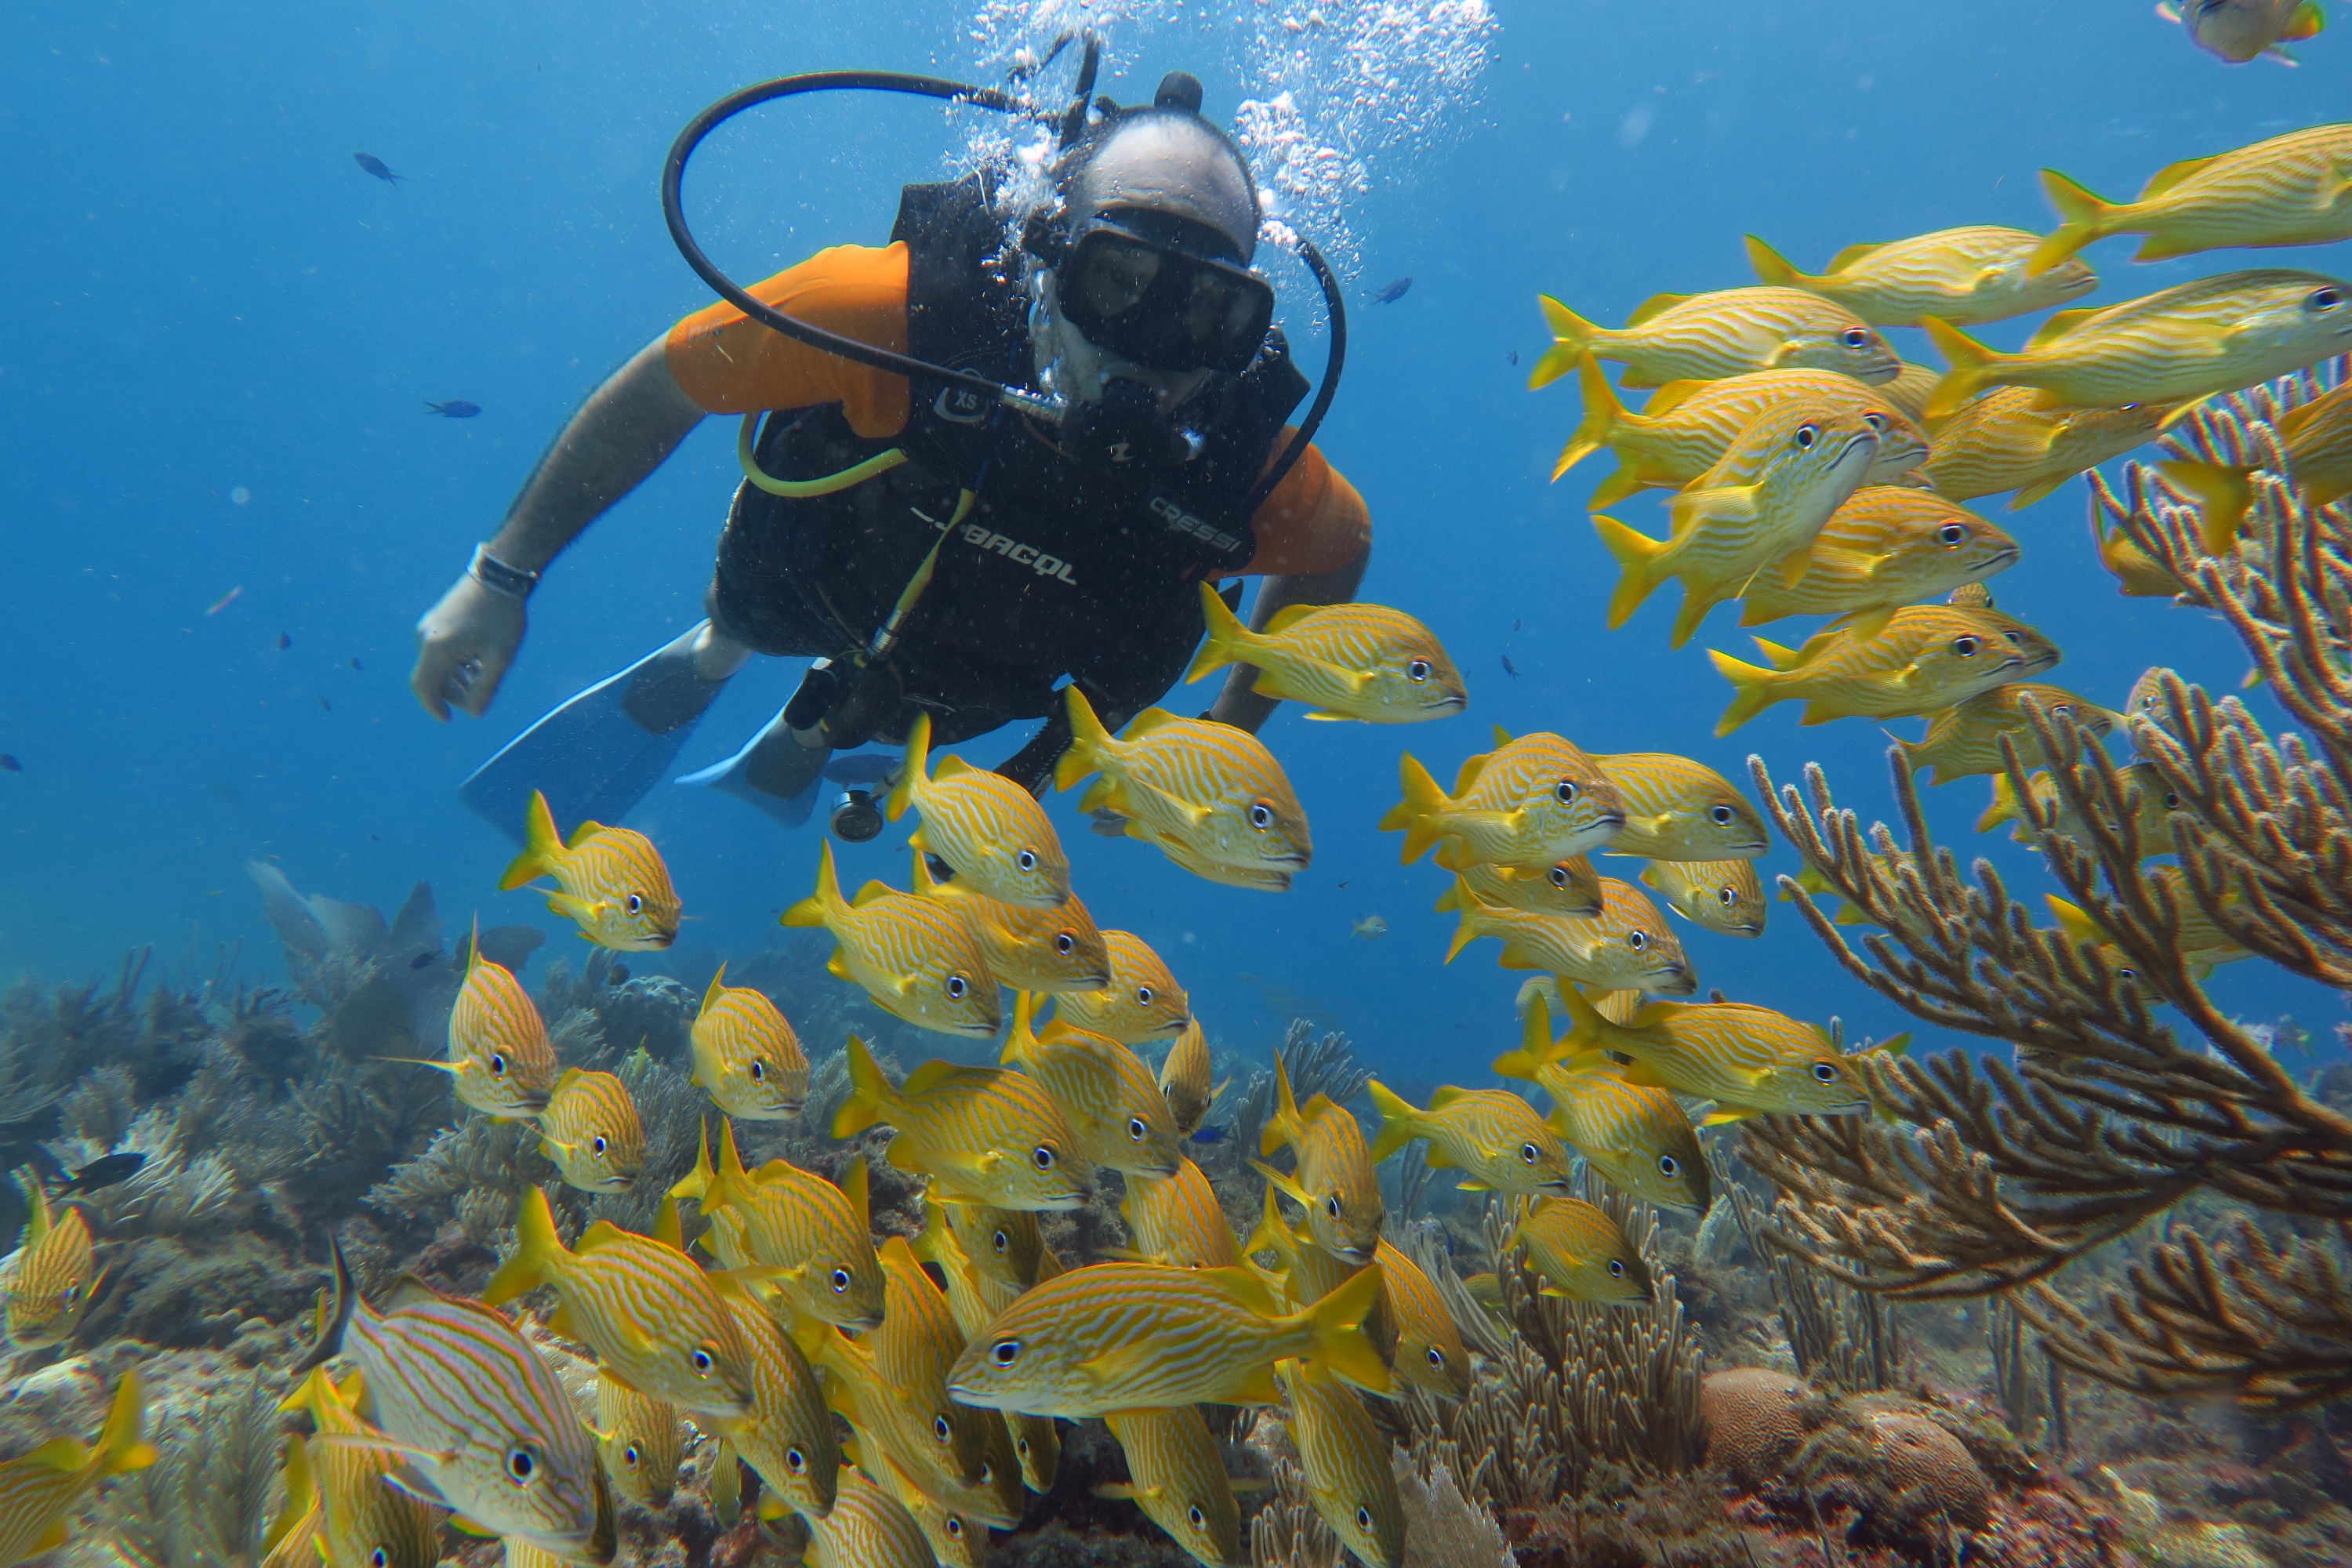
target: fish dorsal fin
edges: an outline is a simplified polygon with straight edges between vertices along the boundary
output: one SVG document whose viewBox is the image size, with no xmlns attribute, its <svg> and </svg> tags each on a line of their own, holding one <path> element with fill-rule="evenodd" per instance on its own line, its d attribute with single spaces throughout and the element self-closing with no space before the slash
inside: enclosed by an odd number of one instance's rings
<svg viewBox="0 0 2352 1568">
<path fill-rule="evenodd" d="M 1626 331 L 1637 327 L 1696 296 L 1690 294 L 1662 292 L 1652 296 L 1635 308 L 1626 321 Z"/>
<path fill-rule="evenodd" d="M 1001 1069 L 964 1066 L 936 1058 L 920 1065 L 908 1075 L 900 1087 L 900 1095 L 909 1097 L 932 1091 L 944 1086 L 983 1087 L 994 1081 Z"/>
<path fill-rule="evenodd" d="M 867 1225 L 870 1206 L 867 1166 L 864 1156 L 860 1155 L 853 1159 L 843 1172 L 840 1185 L 861 1226 Z"/>
<path fill-rule="evenodd" d="M 1657 420 L 1685 404 L 1698 389 L 1713 384 L 1698 379 L 1685 379 L 1666 383 L 1656 390 L 1641 410 L 1640 417 L 1646 420 Z"/>
<path fill-rule="evenodd" d="M 1469 791 L 1492 753 L 1478 753 L 1466 758 L 1460 766 L 1451 793 L 1456 799 Z"/>
<path fill-rule="evenodd" d="M 939 759 L 933 766 L 931 779 L 935 783 L 963 774 L 979 771 L 958 755 L 948 755 Z"/>
<path fill-rule="evenodd" d="M 2029 340 L 2028 349 L 2043 346 L 2067 335 L 2091 318 L 2102 313 L 2106 307 L 2084 307 L 2055 312 L 2043 322 Z"/>
<path fill-rule="evenodd" d="M 725 989 L 724 983 L 725 963 L 722 959 L 708 987 L 701 1005 L 700 1014 L 708 1015 L 723 996 Z"/>
<path fill-rule="evenodd" d="M 572 1249 L 575 1253 L 585 1254 L 615 1245 L 630 1235 L 612 1221 L 599 1220 L 587 1228 Z"/>
<path fill-rule="evenodd" d="M 1492 726 L 1492 733 L 1495 745 L 1499 749 L 1509 745 L 1514 738 L 1509 731 L 1499 723 Z"/>
<path fill-rule="evenodd" d="M 550 1090 L 551 1100 L 586 1075 L 583 1069 L 576 1066 L 564 1068 Z"/>
<path fill-rule="evenodd" d="M 2177 162 L 2159 170 L 2147 181 L 2137 199 L 2140 202 L 2146 202 L 2162 195 L 2218 161 L 2221 153 Z"/>
<path fill-rule="evenodd" d="M 383 1299 L 382 1310 L 386 1312 L 442 1302 L 447 1299 L 419 1277 L 404 1273 L 399 1277 Z"/>
<path fill-rule="evenodd" d="M 1280 1309 L 1260 1276 L 1247 1269 L 1224 1267 L 1199 1269 L 1196 1276 L 1202 1282 L 1213 1284 L 1228 1291 L 1246 1306 L 1269 1317 L 1278 1315 Z"/>
<path fill-rule="evenodd" d="M 1846 247 L 1832 258 L 1826 269 L 1829 274 L 1840 273 L 1855 265 L 1868 256 L 1883 248 L 1885 242 L 1864 242 Z"/>
<path fill-rule="evenodd" d="M 1129 722 L 1120 739 L 1130 741 L 1179 721 L 1178 716 L 1162 708 L 1151 707 L 1141 711 Z"/>
<path fill-rule="evenodd" d="M 1286 606 L 1276 612 L 1268 621 L 1259 635 L 1271 636 L 1286 631 L 1324 606 L 1302 604 Z"/>
<path fill-rule="evenodd" d="M 604 825 L 592 820 L 583 819 L 565 841 L 565 848 L 576 851 L 593 835 L 604 831 Z"/>
<path fill-rule="evenodd" d="M 656 1242 L 683 1253 L 685 1246 L 678 1205 L 673 1200 L 664 1198 L 656 1203 L 649 1237 Z"/>
<path fill-rule="evenodd" d="M 1454 1086 L 1440 1086 L 1432 1091 L 1428 1102 L 1427 1109 L 1433 1111 L 1441 1109 L 1464 1098 L 1469 1091 Z"/>
<path fill-rule="evenodd" d="M 852 906 L 860 908 L 868 906 L 889 895 L 896 890 L 876 879 L 864 884 L 851 900 Z"/>
</svg>

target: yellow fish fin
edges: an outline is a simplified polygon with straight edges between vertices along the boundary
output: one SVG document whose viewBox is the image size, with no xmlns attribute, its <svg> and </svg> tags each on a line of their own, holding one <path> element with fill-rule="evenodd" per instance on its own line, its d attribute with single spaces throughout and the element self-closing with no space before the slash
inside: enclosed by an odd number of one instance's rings
<svg viewBox="0 0 2352 1568">
<path fill-rule="evenodd" d="M 2061 218 L 2061 226 L 2039 243 L 2027 259 L 2025 277 L 2035 279 L 2110 232 L 2118 217 L 2118 209 L 2074 181 L 2053 170 L 2044 168 L 2040 174 L 2046 195 Z"/>
<path fill-rule="evenodd" d="M 2179 161 L 2159 169 L 2144 185 L 2138 198 L 2141 203 L 2162 195 L 2182 182 L 2215 163 L 2221 154 Z"/>
<path fill-rule="evenodd" d="M 1664 565 L 1673 550 L 1672 542 L 1654 539 L 1604 514 L 1593 514 L 1590 520 L 1605 548 L 1619 565 L 1622 573 L 1607 605 L 1606 625 L 1611 630 L 1622 626 L 1669 574 Z"/>
<path fill-rule="evenodd" d="M 1286 630 L 1326 606 L 1304 604 L 1286 606 L 1276 612 L 1265 625 L 1263 636 L 1273 636 Z"/>
<path fill-rule="evenodd" d="M 1801 583 L 1814 563 L 1813 550 L 1810 544 L 1790 552 L 1780 563 L 1781 580 L 1784 587 L 1792 590 Z"/>
<path fill-rule="evenodd" d="M 1577 366 L 1583 404 L 1582 416 L 1556 461 L 1550 478 L 1555 482 L 1583 458 L 1608 446 L 1625 422 L 1627 413 L 1595 361 L 1589 353 L 1581 357 Z M 1622 479 L 1628 471 L 1622 456 L 1618 479 Z M 1596 507 L 1608 503 L 1596 498 L 1590 505 Z"/>
<path fill-rule="evenodd" d="M 1842 626 L 1857 642 L 1872 640 L 1883 633 L 1898 606 L 1887 605 L 1855 613 Z"/>
<path fill-rule="evenodd" d="M 1862 242 L 1843 247 L 1830 259 L 1825 275 L 1832 275 L 1843 272 L 1857 264 L 1866 257 L 1883 248 L 1885 242 Z"/>
<path fill-rule="evenodd" d="M 1097 771 L 1112 740 L 1079 688 L 1074 683 L 1065 689 L 1066 707 L 1072 728 L 1072 741 L 1055 765 L 1054 782 L 1056 791 L 1067 790 L 1089 773 Z"/>
<path fill-rule="evenodd" d="M 1819 279 L 1808 279 L 1765 242 L 1754 235 L 1744 236 L 1744 246 L 1750 267 L 1761 283 L 1768 286 L 1792 289 L 1803 289 Z"/>
<path fill-rule="evenodd" d="M 826 962 L 826 971 L 835 977 L 844 980 L 850 980 L 852 977 L 846 964 L 844 951 L 836 947 Z"/>
<path fill-rule="evenodd" d="M 1423 1134 L 1421 1129 L 1421 1113 L 1408 1102 L 1374 1079 L 1367 1081 L 1367 1090 L 1382 1121 L 1370 1148 L 1370 1158 L 1376 1164 Z"/>
<path fill-rule="evenodd" d="M 904 757 L 892 787 L 881 804 L 887 820 L 898 821 L 915 802 L 917 792 L 925 782 L 931 727 L 928 710 L 919 708 L 908 728 Z"/>
<path fill-rule="evenodd" d="M 1269 1205 L 1272 1201 L 1271 1193 L 1278 1192 L 1304 1208 L 1311 1208 L 1313 1203 L 1303 1188 L 1294 1177 L 1257 1160 L 1251 1160 L 1250 1163 L 1267 1183 L 1271 1191 L 1268 1197 Z"/>
<path fill-rule="evenodd" d="M 1198 681 L 1213 671 L 1236 662 L 1248 662 L 1246 656 L 1254 638 L 1213 584 L 1204 580 L 1199 585 L 1208 631 L 1204 641 L 1189 666 L 1184 678 L 1186 684 Z"/>
<path fill-rule="evenodd" d="M 1718 1107 L 1699 1121 L 1697 1126 L 1709 1127 L 1737 1122 L 1757 1113 L 1752 1109 Z"/>
<path fill-rule="evenodd" d="M 2091 318 L 2101 313 L 2102 308 L 2078 308 L 2055 312 L 2043 322 L 2029 341 L 2029 347 L 2041 347 L 2064 337 Z"/>
<path fill-rule="evenodd" d="M 851 900 L 853 908 L 865 907 L 890 895 L 894 890 L 877 879 L 863 884 Z"/>
<path fill-rule="evenodd" d="M 551 873 L 565 852 L 543 793 L 534 790 L 526 810 L 526 847 L 503 870 L 499 882 L 499 890 L 510 890 Z"/>
<path fill-rule="evenodd" d="M 2044 899 L 2060 930 L 2073 942 L 2098 946 L 2107 945 L 2109 939 L 2084 910 L 2078 906 L 2054 894 L 2047 894 Z"/>
<path fill-rule="evenodd" d="M 1931 390 L 1924 410 L 1925 416 L 1933 423 L 1955 412 L 1984 386 L 1991 384 L 2013 357 L 1990 349 L 1939 318 L 1927 315 L 1919 322 L 1933 345 L 1949 362 L 1950 367 Z"/>
<path fill-rule="evenodd" d="M 1629 331 L 1696 296 L 1689 294 L 1662 292 L 1654 294 L 1637 306 L 1627 319 L 1625 330 Z"/>
<path fill-rule="evenodd" d="M 1717 670 L 1733 686 L 1735 696 L 1714 729 L 1717 737 L 1731 733 L 1780 699 L 1774 689 L 1780 671 L 1750 665 L 1718 650 L 1710 650 L 1709 657 Z"/>
<path fill-rule="evenodd" d="M 1528 384 L 1530 390 L 1540 389 L 1575 368 L 1601 331 L 1552 297 L 1539 294 L 1538 302 L 1555 342 L 1533 365 Z"/>
</svg>

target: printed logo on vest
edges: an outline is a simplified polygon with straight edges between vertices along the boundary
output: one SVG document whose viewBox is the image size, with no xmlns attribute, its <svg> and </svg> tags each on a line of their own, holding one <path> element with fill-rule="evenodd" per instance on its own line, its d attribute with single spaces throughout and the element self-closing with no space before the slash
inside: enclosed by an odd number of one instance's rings
<svg viewBox="0 0 2352 1568">
<path fill-rule="evenodd" d="M 1053 579 L 1072 586 L 1077 586 L 1070 563 L 979 524 L 966 523 L 961 528 L 962 537 L 978 548 L 992 551 L 1016 564 L 1027 566 L 1042 577 Z"/>
<path fill-rule="evenodd" d="M 1148 502 L 1150 510 L 1163 519 L 1171 530 L 1192 535 L 1210 543 L 1221 551 L 1231 552 L 1242 543 L 1237 538 L 1223 531 L 1198 516 L 1186 511 L 1178 503 L 1159 496 L 1152 496 Z"/>
<path fill-rule="evenodd" d="M 950 386 L 942 388 L 934 400 L 933 413 L 942 421 L 961 424 L 978 424 L 988 418 L 989 402 L 977 393 L 966 388 Z"/>
</svg>

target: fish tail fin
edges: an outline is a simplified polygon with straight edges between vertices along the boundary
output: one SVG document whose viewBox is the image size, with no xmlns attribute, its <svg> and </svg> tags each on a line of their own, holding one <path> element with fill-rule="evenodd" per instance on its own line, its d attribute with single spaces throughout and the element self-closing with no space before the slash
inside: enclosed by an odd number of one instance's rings
<svg viewBox="0 0 2352 1568">
<path fill-rule="evenodd" d="M 323 1431 L 327 1418 L 339 1400 L 331 1379 L 323 1365 L 310 1367 L 307 1374 L 275 1407 L 280 1413 L 309 1411 Z"/>
<path fill-rule="evenodd" d="M 2292 16 L 2287 27 L 2281 37 L 2284 41 L 2300 41 L 2318 35 L 2326 28 L 2325 13 L 2318 0 L 2303 0 Z"/>
<path fill-rule="evenodd" d="M 1543 1048 L 1550 1060 L 1564 1061 L 1584 1051 L 1603 1047 L 1611 1028 L 1608 1020 L 1574 984 L 1560 984 L 1559 993 L 1566 1030 L 1557 1043 L 1547 1041 Z"/>
<path fill-rule="evenodd" d="M 2082 908 L 2054 894 L 2045 895 L 2045 901 L 2060 931 L 2072 942 L 2096 947 L 2107 944 L 2110 939 Z"/>
<path fill-rule="evenodd" d="M 1438 841 L 1435 823 L 1450 801 L 1428 772 L 1411 753 L 1401 753 L 1399 767 L 1402 800 L 1384 813 L 1378 825 L 1379 832 L 1402 830 L 1405 835 L 1401 861 L 1409 864 L 1417 859 Z"/>
<path fill-rule="evenodd" d="M 1339 1377 L 1375 1394 L 1387 1394 L 1391 1387 L 1389 1372 L 1361 1326 L 1377 1306 L 1381 1282 L 1381 1270 L 1368 1267 L 1297 1315 L 1309 1335 L 1309 1345 L 1301 1359 L 1318 1363 Z"/>
<path fill-rule="evenodd" d="M 563 846 L 552 816 L 551 810 L 543 793 L 534 789 L 526 809 L 525 848 L 504 869 L 499 882 L 499 890 L 511 890 L 551 872 Z"/>
<path fill-rule="evenodd" d="M 1769 245 L 1755 235 L 1744 236 L 1744 247 L 1750 265 L 1760 283 L 1769 286 L 1802 289 L 1811 281 Z"/>
<path fill-rule="evenodd" d="M 1991 830 L 2001 823 L 2019 818 L 2018 796 L 2006 773 L 1992 774 L 1990 796 L 1987 806 L 1975 826 L 1975 831 L 1981 834 Z"/>
<path fill-rule="evenodd" d="M 331 1310 L 324 1318 L 312 1344 L 290 1369 L 297 1376 L 333 1358 L 340 1351 L 346 1330 L 361 1299 L 339 1239 L 330 1237 L 333 1285 Z"/>
<path fill-rule="evenodd" d="M 1559 456 L 1550 477 L 1555 482 L 1582 458 L 1608 446 L 1622 427 L 1628 414 L 1595 360 L 1588 353 L 1580 358 L 1576 367 L 1584 405 L 1580 420 Z"/>
<path fill-rule="evenodd" d="M 1538 359 L 1531 372 L 1528 384 L 1530 390 L 1539 389 L 1571 371 L 1587 353 L 1599 329 L 1549 295 L 1539 296 L 1539 305 L 1555 342 Z"/>
<path fill-rule="evenodd" d="M 829 839 L 820 839 L 819 866 L 812 896 L 796 902 L 782 912 L 779 923 L 790 927 L 823 927 L 830 917 L 847 908 L 840 889 Z"/>
<path fill-rule="evenodd" d="M 2201 543 L 2207 554 L 2220 557 L 2234 546 L 2251 502 L 2250 468 L 2181 459 L 2160 461 L 2157 466 L 2165 479 L 2196 503 L 2201 521 Z"/>
<path fill-rule="evenodd" d="M 666 1195 L 668 1199 L 689 1199 L 697 1201 L 704 1212 L 716 1205 L 714 1192 L 716 1173 L 709 1153 L 707 1119 L 699 1127 L 696 1160 L 691 1171 L 674 1184 Z"/>
<path fill-rule="evenodd" d="M 1278 1183 L 1269 1178 L 1264 1192 L 1262 1215 L 1257 1225 L 1242 1243 L 1241 1250 L 1244 1258 L 1262 1251 L 1274 1253 L 1278 1258 L 1287 1256 L 1291 1237 L 1283 1220 L 1277 1199 Z"/>
<path fill-rule="evenodd" d="M 1074 683 L 1066 689 L 1066 705 L 1073 738 L 1055 767 L 1054 779 L 1055 790 L 1066 790 L 1098 768 L 1101 749 L 1111 738 L 1082 691 Z"/>
<path fill-rule="evenodd" d="M 1721 737 L 1737 730 L 1779 699 L 1774 690 L 1778 671 L 1748 664 L 1718 650 L 1708 650 L 1711 662 L 1734 688 L 1734 699 L 1716 725 L 1715 733 Z"/>
<path fill-rule="evenodd" d="M 1281 1146 L 1291 1142 L 1301 1131 L 1299 1111 L 1281 1053 L 1277 1050 L 1274 1054 L 1275 1058 L 1277 1100 L 1276 1114 L 1267 1120 L 1260 1130 L 1260 1155 L 1269 1155 Z"/>
<path fill-rule="evenodd" d="M 722 1117 L 718 1144 L 718 1161 L 710 1183 L 710 1195 L 720 1204 L 731 1203 L 750 1198 L 754 1184 L 745 1165 L 732 1131 L 731 1119 Z"/>
<path fill-rule="evenodd" d="M 1029 1066 L 1034 1060 L 1034 1050 L 1038 1044 L 1034 1026 L 1035 1005 L 1032 993 L 1025 990 L 1016 990 L 1013 1021 L 1000 1053 L 1000 1064 L 1006 1066 Z"/>
<path fill-rule="evenodd" d="M 1604 545 L 1621 567 L 1621 576 L 1608 604 L 1606 624 L 1611 630 L 1622 626 L 1664 577 L 1658 565 L 1671 548 L 1670 542 L 1653 539 L 1605 515 L 1595 514 L 1591 520 Z"/>
<path fill-rule="evenodd" d="M 895 1100 L 895 1091 L 862 1039 L 853 1034 L 847 1037 L 845 1051 L 851 1089 L 835 1114 L 830 1134 L 835 1139 L 845 1138 L 880 1122 Z"/>
<path fill-rule="evenodd" d="M 898 821 L 914 803 L 916 787 L 926 779 L 931 727 L 929 711 L 919 708 L 908 731 L 904 758 L 892 786 L 884 802 L 883 810 L 887 820 Z"/>
<path fill-rule="evenodd" d="M 1245 661 L 1244 656 L 1252 636 L 1211 582 L 1203 581 L 1200 587 L 1207 630 L 1205 640 L 1188 668 L 1184 679 L 1189 684 L 1226 665 Z"/>
<path fill-rule="evenodd" d="M 98 1443 L 98 1470 L 102 1477 L 143 1469 L 157 1461 L 158 1450 L 142 1437 L 144 1397 L 142 1382 L 135 1369 L 125 1372 L 119 1384 Z"/>
<path fill-rule="evenodd" d="M 1375 1079 L 1368 1080 L 1367 1089 L 1375 1108 L 1381 1118 L 1381 1126 L 1370 1147 L 1370 1157 L 1375 1163 L 1389 1157 L 1422 1134 L 1419 1126 L 1421 1113 L 1408 1102 Z"/>
<path fill-rule="evenodd" d="M 2014 356 L 2000 353 L 1937 317 L 1925 316 L 1920 323 L 1937 350 L 1947 359 L 1950 367 L 1931 390 L 1924 412 L 1931 425 L 1956 411 L 1983 387 L 1995 383 L 2000 365 Z"/>
<path fill-rule="evenodd" d="M 2060 226 L 2041 240 L 2027 260 L 2025 277 L 2034 279 L 2106 235 L 2117 209 L 2077 183 L 2052 169 L 2042 170 L 2041 180 L 2046 195 L 2061 218 Z"/>
<path fill-rule="evenodd" d="M 1473 941 L 1486 933 L 1477 919 L 1483 904 L 1465 879 L 1457 875 L 1452 890 L 1453 908 L 1458 911 L 1457 924 L 1447 951 L 1445 962 L 1449 963 Z"/>
<path fill-rule="evenodd" d="M 533 1185 L 524 1190 L 516 1218 L 517 1243 L 515 1252 L 493 1275 L 479 1298 L 487 1304 L 498 1305 L 527 1293 L 543 1281 L 545 1265 L 563 1250 L 545 1189 Z"/>
</svg>

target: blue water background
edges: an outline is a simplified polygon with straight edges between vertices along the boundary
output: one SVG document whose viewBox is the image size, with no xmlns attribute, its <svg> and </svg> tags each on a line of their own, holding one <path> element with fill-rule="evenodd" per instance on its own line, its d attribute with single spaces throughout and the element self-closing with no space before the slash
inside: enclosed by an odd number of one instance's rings
<svg viewBox="0 0 2352 1568">
<path fill-rule="evenodd" d="M 413 622 L 457 574 L 571 408 L 616 363 L 708 299 L 662 231 L 655 179 L 672 134 L 708 99 L 769 74 L 855 65 L 964 74 L 974 65 L 962 7 L 761 5 L 161 7 L 50 2 L 19 6 L 1 63 L 0 430 L 8 477 L 0 596 L 0 745 L 25 771 L 0 774 L 0 975 L 95 973 L 137 942 L 201 968 L 241 939 L 245 974 L 274 978 L 278 958 L 240 863 L 269 857 L 303 889 L 390 906 L 427 878 L 450 920 L 557 921 L 493 884 L 509 847 L 457 804 L 457 781 L 543 708 L 664 641 L 695 618 L 733 475 L 732 422 L 715 421 L 549 574 L 523 653 L 488 721 L 434 725 L 406 690 Z M 1381 158 L 1349 219 L 1363 257 L 1347 384 L 1321 443 L 1371 502 L 1379 542 L 1365 596 L 1410 608 L 1439 631 L 1473 683 L 1468 717 L 1412 730 L 1308 723 L 1287 710 L 1266 730 L 1314 819 L 1316 865 L 1286 898 L 1208 886 L 1055 807 L 1097 920 L 1141 932 L 1173 963 L 1216 1039 L 1255 1044 L 1300 1011 L 1345 1027 L 1385 1071 L 1475 1081 L 1510 1038 L 1514 974 L 1483 943 L 1446 968 L 1439 876 L 1371 830 L 1408 747 L 1444 777 L 1498 724 L 1560 730 L 1590 749 L 1685 751 L 1742 780 L 1753 749 L 1785 780 L 1820 758 L 1849 804 L 1886 810 L 1884 735 L 1862 721 L 1801 731 L 1786 705 L 1721 742 L 1710 731 L 1728 694 L 1702 649 L 1746 650 L 1720 610 L 1689 647 L 1667 651 L 1664 599 L 1614 635 L 1601 628 L 1612 572 L 1581 510 L 1605 460 L 1544 482 L 1576 409 L 1571 387 L 1528 394 L 1542 289 L 1609 323 L 1650 294 L 1748 283 L 1738 237 L 1753 230 L 1806 267 L 1845 245 L 1969 222 L 2048 226 L 2033 171 L 2050 163 L 2119 200 L 2161 165 L 2341 114 L 2347 37 L 2314 40 L 2303 68 L 2221 67 L 2133 0 L 1927 5 L 1504 0 L 1479 101 L 1414 147 Z M 749 277 L 837 241 L 880 242 L 902 181 L 937 176 L 952 138 L 930 107 L 867 99 L 773 110 L 715 142 L 693 189 L 714 252 Z M 2245 661 L 2212 618 L 2117 595 L 2092 555 L 2080 484 L 2012 521 L 2027 558 L 1994 585 L 2002 607 L 2044 627 L 2067 652 L 2055 679 L 2112 705 L 2151 662 L 2233 689 Z M 661 842 L 695 921 L 668 962 L 683 974 L 779 939 L 773 914 L 810 886 L 814 832 L 787 836 L 734 800 L 664 786 L 632 820 Z M 1844 978 L 1783 904 L 1763 941 L 1741 943 L 1680 928 L 1706 987 L 1877 1034 L 1906 1020 Z M 1212 113 L 1229 113 L 1251 79 L 1238 38 L 1259 7 L 1208 5 L 1121 29 L 1108 90 L 1132 100 L 1177 66 L 1206 79 Z M 2106 300 L 2240 264 L 2352 271 L 2346 247 L 2131 267 L 2125 240 L 2095 248 Z M 763 662 L 734 683 L 689 746 L 681 769 L 724 757 L 789 694 L 796 670 Z M 2250 963 L 2216 978 L 2225 1006 L 2332 1024 L 2334 1000 Z M 1985 793 L 1979 779 L 1935 792 L 1936 821 L 2042 891 L 2027 854 L 1967 832 Z M 845 878 L 905 878 L 898 832 L 844 857 Z M 395 190 L 354 168 L 357 149 L 410 177 Z M 478 401 L 471 423 L 430 417 L 425 399 Z M 1395 306 L 1366 308 L 1382 282 L 1412 275 Z M 1018 744 L 1012 732 L 966 748 L 985 763 Z M 1349 935 L 1369 913 L 1390 927 L 1376 942 Z"/>
</svg>

